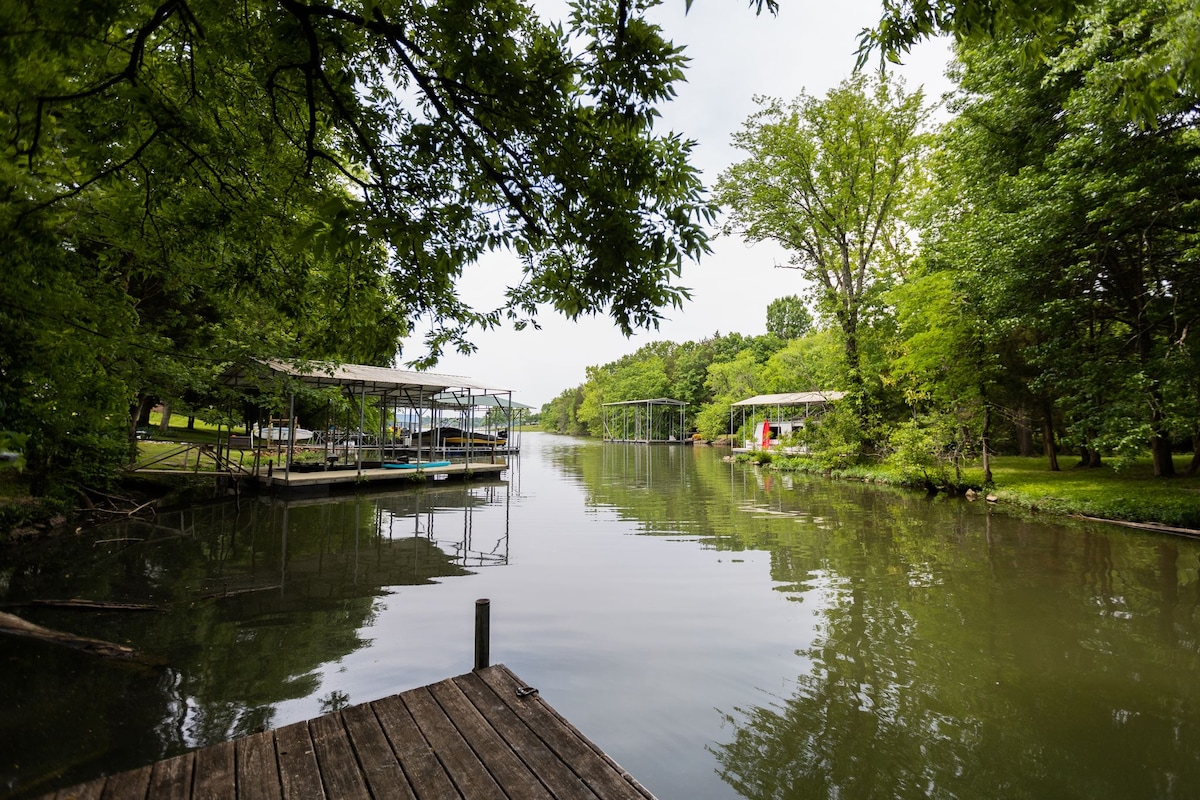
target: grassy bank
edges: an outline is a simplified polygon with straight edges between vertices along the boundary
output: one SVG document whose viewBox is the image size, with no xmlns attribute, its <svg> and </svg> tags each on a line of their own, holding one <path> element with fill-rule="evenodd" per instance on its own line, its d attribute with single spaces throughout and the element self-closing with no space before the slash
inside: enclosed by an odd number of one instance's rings
<svg viewBox="0 0 1200 800">
<path fill-rule="evenodd" d="M 210 444 L 216 444 L 218 430 L 216 425 L 208 423 L 200 419 L 195 419 L 192 428 L 187 427 L 187 416 L 172 414 L 168 421 L 168 428 L 164 431 L 161 426 L 161 415 L 157 412 L 150 412 L 150 427 L 142 429 L 153 439 L 165 441 Z M 228 427 L 222 427 L 222 433 L 228 436 Z"/>
<path fill-rule="evenodd" d="M 992 460 L 993 485 L 985 490 L 1000 502 L 1024 509 L 1058 514 L 1079 515 L 1122 521 L 1150 523 L 1200 530 L 1200 476 L 1183 477 L 1192 456 L 1180 456 L 1175 459 L 1177 478 L 1155 478 L 1149 458 L 1126 466 L 1119 470 L 1107 465 L 1092 469 L 1071 467 L 1065 458 L 1062 471 L 1050 472 L 1043 458 L 997 457 Z M 814 463 L 798 458 L 774 458 L 768 466 L 775 469 L 827 474 L 834 478 L 860 480 L 925 489 L 922 481 L 885 466 L 857 466 L 827 473 Z M 976 463 L 963 470 L 961 484 L 983 490 L 982 467 Z"/>
<path fill-rule="evenodd" d="M 994 492 L 1000 501 L 1038 510 L 1139 522 L 1154 522 L 1177 527 L 1200 529 L 1200 476 L 1186 477 L 1182 476 L 1192 457 L 1177 456 L 1175 460 L 1177 477 L 1167 479 L 1154 477 L 1152 465 L 1148 459 L 1119 470 L 1104 466 L 1094 469 L 1068 467 L 1056 473 L 1046 469 L 1044 460 L 1013 457 L 997 459 L 993 466 Z"/>
</svg>

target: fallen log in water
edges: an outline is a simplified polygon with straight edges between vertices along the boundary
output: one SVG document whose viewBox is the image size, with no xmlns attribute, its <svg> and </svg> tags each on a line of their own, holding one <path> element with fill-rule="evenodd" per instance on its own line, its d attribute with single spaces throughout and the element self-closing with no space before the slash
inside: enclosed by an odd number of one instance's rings
<svg viewBox="0 0 1200 800">
<path fill-rule="evenodd" d="M 17 604 L 22 605 L 77 610 L 100 611 L 154 611 L 163 612 L 167 610 L 159 606 L 130 603 L 106 602 L 75 598 L 71 599 L 37 599 Z"/>
<path fill-rule="evenodd" d="M 4 612 L 0 612 L 0 632 L 34 639 L 77 649 L 104 657 L 126 660 L 132 660 L 137 656 L 136 651 L 127 646 L 46 628 L 27 621 L 17 616 Z"/>
<path fill-rule="evenodd" d="M 201 595 L 199 599 L 203 600 L 218 599 L 222 599 L 237 596 L 281 589 L 281 584 L 274 584 L 265 586 L 241 589 L 225 590 L 218 592 Z"/>
</svg>

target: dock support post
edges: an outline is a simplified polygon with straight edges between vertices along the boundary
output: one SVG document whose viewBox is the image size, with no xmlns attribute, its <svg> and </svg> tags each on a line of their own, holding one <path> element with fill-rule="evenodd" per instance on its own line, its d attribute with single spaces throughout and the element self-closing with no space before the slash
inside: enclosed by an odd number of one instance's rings
<svg viewBox="0 0 1200 800">
<path fill-rule="evenodd" d="M 475 659 L 474 670 L 478 671 L 487 668 L 490 664 L 490 600 L 485 598 L 476 600 L 475 629 Z"/>
</svg>

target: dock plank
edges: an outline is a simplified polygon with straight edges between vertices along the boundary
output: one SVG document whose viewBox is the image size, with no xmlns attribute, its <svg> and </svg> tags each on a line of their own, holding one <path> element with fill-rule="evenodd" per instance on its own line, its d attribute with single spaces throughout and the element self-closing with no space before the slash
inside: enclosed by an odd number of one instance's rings
<svg viewBox="0 0 1200 800">
<path fill-rule="evenodd" d="M 235 741 L 235 752 L 237 797 L 241 800 L 282 800 L 281 786 L 275 748 L 274 736 L 268 731 L 251 735 Z"/>
<path fill-rule="evenodd" d="M 338 800 L 371 800 L 362 776 L 361 770 L 352 750 L 340 713 L 335 712 L 310 721 L 309 725 L 317 761 L 327 795 Z"/>
<path fill-rule="evenodd" d="M 367 786 L 375 800 L 416 800 L 416 796 L 407 782 L 399 761 L 392 749 L 370 704 L 361 704 L 343 710 L 342 715 L 352 747 L 357 754 Z"/>
<path fill-rule="evenodd" d="M 513 753 L 512 749 L 479 711 L 452 681 L 444 681 L 429 687 L 430 693 L 454 724 L 460 734 L 504 793 L 510 797 L 516 795 L 525 800 L 553 800 L 550 794 L 542 784 L 538 775 L 531 771 L 525 763 Z"/>
<path fill-rule="evenodd" d="M 194 754 L 192 800 L 236 800 L 235 763 L 235 744 L 231 741 L 198 750 Z"/>
<path fill-rule="evenodd" d="M 152 769 L 148 795 L 155 800 L 187 800 L 191 797 L 193 766 L 195 757 L 194 752 L 189 752 L 155 763 Z"/>
<path fill-rule="evenodd" d="M 598 796 L 587 786 L 579 776 L 566 765 L 476 673 L 455 677 L 454 682 L 509 745 L 512 749 L 546 785 L 553 796 L 559 800 L 598 800 Z"/>
<path fill-rule="evenodd" d="M 127 798 L 136 799 L 145 798 L 150 782 L 151 766 L 144 767 L 110 776 L 105 783 L 104 789 L 100 796 L 100 800 L 123 800 Z"/>
<path fill-rule="evenodd" d="M 510 708 L 520 715 L 559 758 L 571 766 L 583 781 L 600 797 L 624 800 L 641 800 L 652 796 L 629 775 L 549 706 L 537 693 L 522 697 L 516 692 L 524 686 L 518 678 L 500 664 L 494 669 L 481 672 L 480 676 Z"/>
<path fill-rule="evenodd" d="M 536 693 L 517 692 L 525 685 L 502 664 L 424 687 L 185 754 L 137 769 L 83 783 L 45 796 L 43 800 L 371 800 L 651 800 L 652 795 Z"/>
<path fill-rule="evenodd" d="M 279 768 L 282 793 L 285 800 L 325 800 L 320 774 L 307 722 L 299 722 L 275 730 L 276 751 Z"/>
<path fill-rule="evenodd" d="M 428 688 L 422 688 L 401 695 L 415 722 L 463 796 L 469 800 L 507 800 L 504 793 L 464 739 L 462 735 L 434 699 Z"/>
<path fill-rule="evenodd" d="M 45 797 L 57 800 L 99 800 L 107 779 L 101 778 L 64 789 Z"/>
<path fill-rule="evenodd" d="M 382 699 L 371 704 L 415 795 L 421 800 L 440 798 L 457 798 L 461 796 L 398 695 Z"/>
</svg>

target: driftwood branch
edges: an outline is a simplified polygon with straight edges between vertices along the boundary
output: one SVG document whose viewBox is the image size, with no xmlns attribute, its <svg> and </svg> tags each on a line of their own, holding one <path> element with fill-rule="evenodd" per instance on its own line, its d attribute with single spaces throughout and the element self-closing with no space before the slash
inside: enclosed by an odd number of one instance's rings
<svg viewBox="0 0 1200 800">
<path fill-rule="evenodd" d="M 267 591 L 277 590 L 282 587 L 278 584 L 250 588 L 229 590 L 201 595 L 199 599 L 204 600 L 215 599 L 219 599 Z"/>
<path fill-rule="evenodd" d="M 157 501 L 157 497 L 130 509 L 119 509 L 121 508 L 111 509 L 98 507 L 90 510 L 98 512 L 120 515 L 130 517 L 135 515 L 153 505 Z M 151 508 L 150 510 L 152 514 L 155 510 Z"/>
<path fill-rule="evenodd" d="M 41 607 L 49 607 L 73 610 L 102 611 L 166 611 L 162 607 L 144 604 L 107 602 L 74 598 L 70 599 L 38 599 L 16 604 L 20 606 Z"/>
<path fill-rule="evenodd" d="M 1170 526 L 1158 523 L 1148 523 L 1104 518 L 1075 514 L 1070 517 L 1087 521 L 1102 522 L 1134 528 L 1186 536 L 1193 538 L 1200 538 L 1200 529 L 1187 528 Z"/>
<path fill-rule="evenodd" d="M 17 616 L 0 611 L 0 632 L 35 639 L 41 641 L 68 647 L 104 657 L 125 660 L 133 660 L 138 654 L 130 647 L 101 640 L 76 635 L 43 627 L 27 621 Z"/>
</svg>

